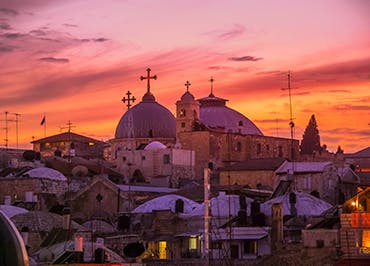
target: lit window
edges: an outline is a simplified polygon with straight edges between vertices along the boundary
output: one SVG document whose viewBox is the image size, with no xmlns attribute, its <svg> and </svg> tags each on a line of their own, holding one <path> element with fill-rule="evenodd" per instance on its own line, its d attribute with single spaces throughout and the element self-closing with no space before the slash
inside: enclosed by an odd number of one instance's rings
<svg viewBox="0 0 370 266">
<path fill-rule="evenodd" d="M 370 230 L 363 230 L 362 233 L 362 240 L 361 253 L 363 253 L 370 254 Z"/>
<path fill-rule="evenodd" d="M 197 249 L 197 238 L 195 237 L 190 237 L 189 240 L 189 250 L 192 250 Z"/>
<path fill-rule="evenodd" d="M 89 146 L 94 146 L 96 144 L 93 142 L 89 142 Z"/>
<path fill-rule="evenodd" d="M 167 245 L 166 241 L 159 241 L 159 259 L 167 259 L 167 253 L 166 251 Z"/>
</svg>

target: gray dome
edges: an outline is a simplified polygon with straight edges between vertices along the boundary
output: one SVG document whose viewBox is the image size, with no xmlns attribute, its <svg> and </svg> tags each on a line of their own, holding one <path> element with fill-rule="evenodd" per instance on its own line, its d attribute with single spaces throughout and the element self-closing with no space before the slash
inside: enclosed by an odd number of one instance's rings
<svg viewBox="0 0 370 266">
<path fill-rule="evenodd" d="M 141 102 L 130 109 L 124 114 L 120 120 L 116 129 L 115 137 L 116 139 L 123 138 L 175 138 L 176 134 L 176 120 L 172 113 L 166 108 L 156 102 L 154 96 L 147 93 L 143 97 Z"/>
<path fill-rule="evenodd" d="M 226 132 L 230 131 L 235 133 L 239 132 L 243 134 L 258 135 L 263 135 L 259 128 L 250 120 L 242 114 L 226 106 L 226 100 L 215 96 L 211 93 L 209 96 L 198 100 L 200 103 L 200 121 L 201 123 L 211 127 L 224 127 Z"/>
<path fill-rule="evenodd" d="M 181 101 L 186 102 L 191 102 L 195 101 L 195 99 L 193 95 L 188 91 L 187 91 L 182 95 L 181 100 Z"/>
</svg>

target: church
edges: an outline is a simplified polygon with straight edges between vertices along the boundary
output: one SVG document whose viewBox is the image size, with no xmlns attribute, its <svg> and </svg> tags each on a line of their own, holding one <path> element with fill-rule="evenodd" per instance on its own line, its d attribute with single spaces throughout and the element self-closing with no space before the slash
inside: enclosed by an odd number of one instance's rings
<svg viewBox="0 0 370 266">
<path fill-rule="evenodd" d="M 111 142 L 111 152 L 113 161 L 120 165 L 124 164 L 121 151 L 135 151 L 142 150 L 150 143 L 154 141 L 162 143 L 166 148 L 194 151 L 194 173 L 189 179 L 199 180 L 203 178 L 203 169 L 207 167 L 215 170 L 219 168 L 250 159 L 267 158 L 276 158 L 297 159 L 299 152 L 299 141 L 286 138 L 267 136 L 249 119 L 242 114 L 226 105 L 227 99 L 215 96 L 213 89 L 213 78 L 211 78 L 211 93 L 207 96 L 197 100 L 189 90 L 190 82 L 185 82 L 186 90 L 176 103 L 176 117 L 164 106 L 157 102 L 151 90 L 150 81 L 157 78 L 156 74 L 152 77 L 148 68 L 146 77 L 141 76 L 141 80 L 147 80 L 147 90 L 139 103 L 130 108 L 132 99 L 128 91 L 128 98 L 123 98 L 123 102 L 128 102 L 128 109 L 121 118 L 116 128 L 115 137 Z M 131 162 L 131 167 L 136 168 Z"/>
</svg>

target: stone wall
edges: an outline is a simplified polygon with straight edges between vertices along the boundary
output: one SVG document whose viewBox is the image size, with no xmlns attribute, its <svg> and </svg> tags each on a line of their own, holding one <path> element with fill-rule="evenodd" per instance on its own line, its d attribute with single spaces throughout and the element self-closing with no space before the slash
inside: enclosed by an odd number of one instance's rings
<svg viewBox="0 0 370 266">
<path fill-rule="evenodd" d="M 239 185 L 247 185 L 252 188 L 256 188 L 258 184 L 267 185 L 275 189 L 277 185 L 276 178 L 274 171 L 270 170 L 258 170 L 252 171 L 247 170 L 243 171 L 220 171 L 220 186 L 226 185 L 230 185 L 228 180 L 230 175 L 230 184 L 232 185 L 237 183 Z"/>
<path fill-rule="evenodd" d="M 66 181 L 60 181 L 48 179 L 34 178 L 25 177 L 27 178 L 20 177 L 22 178 L 0 179 L 0 195 L 1 205 L 3 202 L 4 196 L 11 196 L 12 202 L 13 203 L 17 200 L 22 201 L 26 201 L 25 196 L 26 192 L 31 192 L 35 195 L 42 193 L 46 193 L 55 194 L 57 198 L 62 199 L 67 191 L 68 186 Z"/>
<path fill-rule="evenodd" d="M 325 246 L 326 247 L 334 247 L 339 244 L 339 229 L 313 229 L 311 230 L 302 230 L 302 236 L 303 246 L 306 247 L 321 247 Z M 320 246 L 322 242 L 322 244 L 324 245 Z"/>
</svg>

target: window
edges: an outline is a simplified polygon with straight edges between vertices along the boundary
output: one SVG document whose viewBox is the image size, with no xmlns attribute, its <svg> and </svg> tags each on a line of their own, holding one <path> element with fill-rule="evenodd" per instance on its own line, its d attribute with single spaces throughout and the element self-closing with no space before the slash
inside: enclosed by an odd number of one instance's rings
<svg viewBox="0 0 370 266">
<path fill-rule="evenodd" d="M 159 259 L 167 259 L 167 254 L 166 250 L 167 246 L 167 242 L 165 241 L 159 241 Z"/>
<path fill-rule="evenodd" d="M 283 157 L 283 150 L 282 146 L 279 146 L 278 149 L 278 155 L 279 157 Z"/>
<path fill-rule="evenodd" d="M 186 115 L 186 110 L 185 109 L 181 109 L 180 112 L 180 117 L 185 117 Z"/>
<path fill-rule="evenodd" d="M 147 157 L 143 156 L 141 157 L 142 161 L 146 160 L 146 158 Z"/>
<path fill-rule="evenodd" d="M 238 126 L 239 124 L 239 127 L 243 126 L 243 121 L 239 121 Z"/>
<path fill-rule="evenodd" d="M 257 154 L 261 154 L 261 149 L 262 151 L 261 145 L 259 142 L 257 145 Z"/>
<path fill-rule="evenodd" d="M 265 150 L 270 151 L 270 147 L 267 143 L 266 148 L 267 149 Z"/>
<path fill-rule="evenodd" d="M 253 254 L 257 255 L 257 241 L 255 240 L 244 240 L 244 254 Z"/>
<path fill-rule="evenodd" d="M 185 128 L 185 124 L 186 126 L 185 122 L 182 122 L 181 125 L 182 128 Z"/>
<path fill-rule="evenodd" d="M 215 240 L 217 241 L 211 241 L 210 246 L 211 249 L 222 249 L 222 243 L 223 242 L 219 241 Z"/>
<path fill-rule="evenodd" d="M 168 154 L 164 154 L 163 157 L 163 163 L 165 164 L 169 164 L 170 162 L 170 155 Z"/>
<path fill-rule="evenodd" d="M 361 241 L 362 239 L 361 251 L 360 249 L 361 253 L 363 253 L 370 254 L 370 230 L 363 230 L 362 233 Z"/>
<path fill-rule="evenodd" d="M 196 250 L 197 248 L 197 238 L 195 237 L 190 237 L 189 240 L 189 250 Z"/>
<path fill-rule="evenodd" d="M 242 146 L 241 142 L 237 142 L 237 145 L 236 150 L 240 152 L 241 150 L 242 152 Z"/>
<path fill-rule="evenodd" d="M 127 159 L 125 156 L 124 156 L 122 159 L 124 163 Z"/>
<path fill-rule="evenodd" d="M 307 190 L 310 190 L 311 188 L 311 177 L 312 176 L 308 175 L 304 177 L 304 181 L 303 188 Z"/>
</svg>

